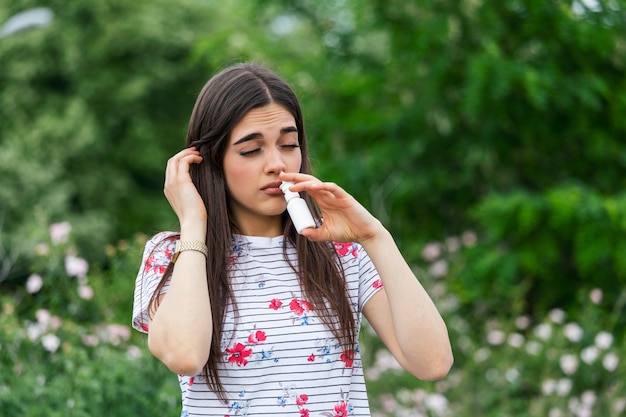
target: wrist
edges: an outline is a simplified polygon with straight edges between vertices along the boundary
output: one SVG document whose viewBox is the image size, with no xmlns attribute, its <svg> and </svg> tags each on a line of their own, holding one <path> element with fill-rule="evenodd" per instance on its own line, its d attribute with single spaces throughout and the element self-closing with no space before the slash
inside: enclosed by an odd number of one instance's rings
<svg viewBox="0 0 626 417">
<path fill-rule="evenodd" d="M 206 242 L 206 226 L 207 228 L 206 220 L 190 220 L 185 222 L 181 222 L 180 227 L 180 240 L 187 241 L 199 241 Z"/>
</svg>

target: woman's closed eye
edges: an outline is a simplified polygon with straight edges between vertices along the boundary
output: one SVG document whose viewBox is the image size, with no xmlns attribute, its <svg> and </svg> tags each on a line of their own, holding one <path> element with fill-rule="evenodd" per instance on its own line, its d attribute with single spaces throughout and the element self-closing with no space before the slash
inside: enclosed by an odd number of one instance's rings
<svg viewBox="0 0 626 417">
<path fill-rule="evenodd" d="M 281 148 L 285 148 L 292 149 L 300 148 L 300 147 L 299 143 L 290 143 L 281 145 L 280 144 Z"/>
<path fill-rule="evenodd" d="M 259 147 L 258 148 L 248 149 L 240 151 L 239 154 L 242 156 L 251 156 L 255 154 L 260 152 L 263 148 Z M 279 145 L 280 148 L 283 149 L 290 151 L 290 150 L 294 150 L 300 148 L 300 147 L 299 143 L 295 142 L 297 143 L 290 143 Z"/>
<path fill-rule="evenodd" d="M 260 148 L 255 148 L 253 149 L 240 151 L 239 155 L 240 154 L 242 156 L 250 156 L 254 154 L 259 152 L 262 149 Z"/>
</svg>

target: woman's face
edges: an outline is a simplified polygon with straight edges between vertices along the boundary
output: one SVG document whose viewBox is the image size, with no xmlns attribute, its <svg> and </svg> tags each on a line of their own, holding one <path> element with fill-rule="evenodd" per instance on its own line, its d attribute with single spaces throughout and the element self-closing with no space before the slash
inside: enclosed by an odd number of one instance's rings
<svg viewBox="0 0 626 417">
<path fill-rule="evenodd" d="M 246 235 L 274 237 L 282 234 L 281 214 L 286 210 L 286 203 L 279 187 L 281 182 L 278 177 L 280 172 L 299 172 L 302 160 L 295 120 L 292 114 L 284 107 L 275 103 L 251 110 L 233 128 L 225 154 L 223 163 L 227 187 L 229 192 L 231 212 L 240 232 Z"/>
</svg>

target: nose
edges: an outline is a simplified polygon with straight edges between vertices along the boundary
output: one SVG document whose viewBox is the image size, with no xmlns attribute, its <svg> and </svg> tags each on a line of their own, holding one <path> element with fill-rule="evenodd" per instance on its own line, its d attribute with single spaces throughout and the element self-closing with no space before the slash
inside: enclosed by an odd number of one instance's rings
<svg viewBox="0 0 626 417">
<path fill-rule="evenodd" d="M 271 149 L 266 151 L 265 156 L 266 154 L 265 172 L 268 174 L 277 174 L 283 171 L 288 170 L 285 163 L 283 157 L 278 149 Z"/>
</svg>

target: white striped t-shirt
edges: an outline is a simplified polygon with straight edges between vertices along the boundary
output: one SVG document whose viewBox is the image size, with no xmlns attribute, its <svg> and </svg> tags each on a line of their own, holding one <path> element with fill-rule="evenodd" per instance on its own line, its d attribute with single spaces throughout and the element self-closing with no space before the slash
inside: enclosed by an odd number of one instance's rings
<svg viewBox="0 0 626 417">
<path fill-rule="evenodd" d="M 178 376 L 182 394 L 182 416 L 264 416 L 325 417 L 366 416 L 370 415 L 359 349 L 345 352 L 302 295 L 297 277 L 283 256 L 283 237 L 267 238 L 234 235 L 232 251 L 233 271 L 231 281 L 238 308 L 237 326 L 232 308 L 227 308 L 221 347 L 223 354 L 220 371 L 221 381 L 227 393 L 228 403 L 224 404 L 211 392 L 202 376 Z M 150 299 L 167 266 L 171 260 L 178 234 L 171 232 L 163 232 L 153 237 L 146 245 L 142 265 L 136 279 L 132 323 L 134 328 L 143 332 L 148 332 L 147 308 Z M 357 312 L 355 318 L 358 329 L 361 323 L 361 310 L 370 297 L 382 287 L 377 271 L 362 247 L 354 243 L 336 243 L 335 247 L 343 264 L 349 297 Z M 293 262 L 296 258 L 296 249 L 289 244 L 287 254 Z"/>
</svg>

